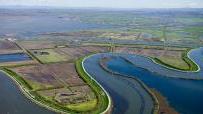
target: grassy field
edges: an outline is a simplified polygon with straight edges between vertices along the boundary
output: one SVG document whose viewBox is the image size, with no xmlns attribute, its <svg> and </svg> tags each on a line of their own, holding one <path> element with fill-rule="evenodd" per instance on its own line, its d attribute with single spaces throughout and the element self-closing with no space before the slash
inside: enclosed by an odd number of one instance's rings
<svg viewBox="0 0 203 114">
<path fill-rule="evenodd" d="M 71 109 L 83 112 L 86 111 L 91 110 L 95 108 L 97 104 L 97 99 L 93 99 L 95 100 L 92 100 L 88 102 L 77 104 L 73 104 L 66 106 L 70 109 Z"/>
<path fill-rule="evenodd" d="M 108 101 L 108 97 L 107 96 L 102 89 L 103 88 L 100 88 L 96 82 L 90 79 L 90 78 L 85 72 L 83 69 L 82 64 L 82 62 L 84 58 L 80 58 L 80 59 L 76 61 L 76 67 L 77 71 L 79 74 L 88 85 L 90 85 L 90 86 L 94 91 L 96 94 L 98 100 L 97 105 L 97 106 L 94 111 L 94 114 L 100 113 L 104 111 L 108 106 L 108 103 L 111 101 Z"/>
<path fill-rule="evenodd" d="M 158 57 L 153 59 L 155 60 L 155 61 L 159 63 L 173 68 L 185 70 L 189 70 L 190 69 L 188 64 L 181 58 L 177 58 L 163 57 Z"/>
<path fill-rule="evenodd" d="M 56 62 L 67 61 L 66 57 L 62 55 L 61 55 L 54 51 L 54 49 L 44 49 L 42 50 L 31 50 L 31 52 L 37 59 L 43 63 L 52 63 Z M 42 52 L 46 52 L 48 54 L 39 54 Z M 36 53 L 33 52 L 38 52 Z"/>
<path fill-rule="evenodd" d="M 182 52 L 182 54 L 181 58 L 177 58 L 163 57 L 157 57 L 157 58 L 155 57 L 154 59 L 157 63 L 173 68 L 180 70 L 189 71 L 196 71 L 198 70 L 198 66 L 191 60 L 188 58 L 187 54 L 189 51 L 190 50 L 185 50 L 187 51 Z"/>
</svg>

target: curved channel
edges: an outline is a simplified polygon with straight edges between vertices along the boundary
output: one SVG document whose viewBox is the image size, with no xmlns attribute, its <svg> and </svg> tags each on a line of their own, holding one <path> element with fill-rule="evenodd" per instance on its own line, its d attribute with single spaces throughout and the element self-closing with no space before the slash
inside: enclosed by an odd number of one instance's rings
<svg viewBox="0 0 203 114">
<path fill-rule="evenodd" d="M 102 56 L 101 55 L 103 54 L 96 54 L 98 55 L 94 55 L 88 58 L 84 61 L 84 67 L 87 72 L 95 79 L 99 82 L 110 95 L 113 101 L 113 114 L 151 114 L 153 110 L 154 106 L 154 103 L 152 98 L 150 94 L 144 89 L 140 83 L 135 80 L 130 79 L 123 77 L 117 76 L 113 76 L 100 67 L 99 62 Z"/>
<path fill-rule="evenodd" d="M 118 113 L 124 113 L 128 114 L 133 113 L 141 113 L 150 114 L 149 110 L 153 110 L 153 102 L 152 97 L 150 100 L 150 96 L 142 87 L 135 85 L 130 84 L 140 84 L 137 82 L 131 82 L 134 80 L 124 77 L 126 76 L 141 80 L 143 82 L 150 88 L 154 88 L 162 94 L 166 98 L 169 103 L 177 112 L 185 114 L 202 114 L 203 112 L 202 108 L 203 104 L 203 98 L 202 100 L 203 92 L 203 70 L 200 70 L 196 72 L 184 72 L 177 70 L 167 68 L 155 63 L 149 58 L 137 55 L 125 54 L 102 53 L 104 54 L 97 54 L 88 58 L 85 62 L 85 68 L 89 74 L 95 78 L 110 94 L 114 102 L 114 106 L 113 113 L 117 114 Z M 191 51 L 188 55 L 199 67 L 201 69 L 203 69 L 203 48 L 199 48 Z M 117 76 L 114 76 L 110 73 L 103 70 L 99 64 L 100 59 L 104 57 L 111 57 L 114 56 L 113 59 L 107 62 L 107 67 L 110 71 L 115 72 L 122 75 L 121 77 Z M 149 112 L 142 112 L 142 107 L 146 107 L 148 107 L 142 104 L 148 104 L 152 107 L 148 109 L 146 108 L 144 110 Z M 136 89 L 132 89 L 133 87 L 137 87 L 143 91 L 137 91 Z M 137 96 L 128 96 L 133 93 L 138 95 Z M 139 104 L 139 107 L 135 108 L 133 107 Z M 184 80 L 186 79 L 196 79 L 194 80 Z M 144 98 L 142 96 L 148 96 Z M 133 100 L 137 98 L 139 100 Z M 143 95 L 139 95 L 140 93 Z"/>
<path fill-rule="evenodd" d="M 203 80 L 188 80 L 176 78 L 170 78 L 166 77 L 166 76 L 151 72 L 150 71 L 140 67 L 138 67 L 121 57 L 117 55 L 113 55 L 113 59 L 109 60 L 107 63 L 107 68 L 113 72 L 114 72 L 118 73 L 124 76 L 129 76 L 133 78 L 138 78 L 145 83 L 148 87 L 153 88 L 154 88 L 162 94 L 168 101 L 171 106 L 178 112 L 182 114 L 202 114 L 203 112 L 202 108 L 203 104 L 203 98 L 202 100 L 203 92 Z M 112 54 L 107 54 L 104 56 L 111 56 L 112 58 Z M 196 73 L 195 73 L 188 73 L 192 75 L 189 76 L 196 75 Z M 198 63 L 202 68 L 202 63 Z M 201 69 L 198 73 L 202 73 Z M 170 71 L 173 72 L 180 72 L 178 71 Z M 194 55 L 193 55 L 191 56 L 198 57 Z M 187 74 L 186 71 L 185 74 Z M 166 74 L 169 72 L 165 73 Z"/>
</svg>

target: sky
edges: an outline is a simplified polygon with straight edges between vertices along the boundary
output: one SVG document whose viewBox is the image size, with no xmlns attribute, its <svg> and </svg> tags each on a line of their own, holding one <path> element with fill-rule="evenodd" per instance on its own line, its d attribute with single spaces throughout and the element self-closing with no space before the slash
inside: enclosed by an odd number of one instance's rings
<svg viewBox="0 0 203 114">
<path fill-rule="evenodd" d="M 0 0 L 0 6 L 41 6 L 60 7 L 96 7 L 115 8 L 203 8 L 203 0 Z"/>
</svg>

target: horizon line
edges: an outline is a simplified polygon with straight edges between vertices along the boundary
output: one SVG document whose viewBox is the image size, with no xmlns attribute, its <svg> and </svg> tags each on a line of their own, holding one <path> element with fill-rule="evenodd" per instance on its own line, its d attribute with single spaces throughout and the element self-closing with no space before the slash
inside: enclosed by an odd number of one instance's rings
<svg viewBox="0 0 203 114">
<path fill-rule="evenodd" d="M 86 6 L 82 7 L 66 6 L 53 6 L 37 5 L 0 5 L 0 8 L 26 8 L 30 9 L 35 8 L 43 8 L 58 9 L 203 9 L 203 7 L 139 7 L 135 8 L 131 7 L 133 8 L 121 7 L 84 7 Z"/>
</svg>

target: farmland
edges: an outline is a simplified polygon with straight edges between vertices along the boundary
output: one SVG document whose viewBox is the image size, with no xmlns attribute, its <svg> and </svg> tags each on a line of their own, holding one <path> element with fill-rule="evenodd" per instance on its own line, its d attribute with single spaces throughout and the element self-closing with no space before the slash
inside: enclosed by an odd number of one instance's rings
<svg viewBox="0 0 203 114">
<path fill-rule="evenodd" d="M 29 91 L 36 96 L 37 95 L 41 97 L 45 100 L 43 101 L 48 101 L 53 103 L 56 104 L 56 107 L 67 108 L 68 110 L 79 111 L 85 112 L 92 111 L 97 105 L 97 99 L 95 94 L 92 90 L 80 77 L 77 73 L 75 69 L 75 67 L 73 63 L 54 63 L 56 64 L 42 65 L 37 65 L 25 66 L 10 69 L 15 72 L 16 72 L 20 79 L 27 83 L 28 86 L 29 84 Z"/>
<path fill-rule="evenodd" d="M 21 61 L 1 63 L 3 71 L 13 78 L 21 85 L 26 96 L 30 98 L 34 98 L 34 101 L 39 102 L 48 107 L 59 112 L 69 112 L 74 113 L 78 112 L 87 113 L 94 113 L 102 112 L 106 107 L 108 101 L 100 101 L 103 97 L 100 96 L 97 89 L 95 89 L 97 85 L 91 85 L 89 82 L 87 83 L 84 76 L 81 77 L 80 75 L 86 75 L 82 74 L 79 75 L 74 63 L 78 58 L 94 53 L 104 52 L 108 52 L 109 48 L 101 46 L 70 46 L 70 47 L 65 44 L 61 46 L 61 43 L 56 42 L 52 42 L 40 41 L 35 40 L 13 42 L 5 40 L 2 40 L 1 45 L 3 51 L 2 52 L 1 58 L 3 62 L 3 56 L 12 56 L 20 54 L 20 56 L 22 52 L 26 54 L 31 60 L 27 61 Z M 100 89 L 99 92 L 103 92 Z"/>
<path fill-rule="evenodd" d="M 17 43 L 26 49 L 42 49 L 46 48 L 44 49 L 49 48 L 53 48 L 57 45 L 53 42 L 51 41 L 45 41 L 39 40 L 41 41 L 33 40 L 30 40 L 26 41 L 18 41 Z"/>
<path fill-rule="evenodd" d="M 89 54 L 96 53 L 108 52 L 109 48 L 108 47 L 96 46 L 81 46 L 77 47 L 71 47 L 59 48 L 49 49 L 35 50 L 31 50 L 31 53 L 35 56 L 36 56 L 37 59 L 43 63 L 61 62 L 66 61 L 74 61 L 81 57 L 82 57 Z"/>
<path fill-rule="evenodd" d="M 108 47 L 96 46 L 81 46 L 67 47 L 66 45 L 61 47 L 56 47 L 57 43 L 50 42 L 26 41 L 16 43 L 17 47 L 18 46 L 37 63 L 24 64 L 21 62 L 14 62 L 20 64 L 15 65 L 10 62 L 6 62 L 7 68 L 3 67 L 3 70 L 7 73 L 13 78 L 17 80 L 20 85 L 24 88 L 26 95 L 28 91 L 28 96 L 32 98 L 34 95 L 34 100 L 52 108 L 54 110 L 59 110 L 57 111 L 76 113 L 76 112 L 89 113 L 97 113 L 105 110 L 108 101 L 100 101 L 103 97 L 100 96 L 97 89 L 93 87 L 98 85 L 92 85 L 88 82 L 84 76 L 81 77 L 80 75 L 86 75 L 79 73 L 78 75 L 78 70 L 76 70 L 75 61 L 79 58 L 89 54 L 102 52 L 106 52 L 110 49 Z M 99 90 L 100 93 L 103 90 Z M 47 47 L 43 47 L 46 45 Z"/>
</svg>

